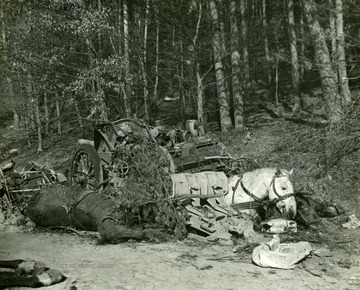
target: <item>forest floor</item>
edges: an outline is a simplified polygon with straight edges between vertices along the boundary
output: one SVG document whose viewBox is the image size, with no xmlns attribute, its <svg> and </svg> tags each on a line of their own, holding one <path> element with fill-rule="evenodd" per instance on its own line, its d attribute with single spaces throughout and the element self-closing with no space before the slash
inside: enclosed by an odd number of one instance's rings
<svg viewBox="0 0 360 290">
<path fill-rule="evenodd" d="M 22 226 L 0 224 L 0 259 L 32 259 L 40 261 L 63 272 L 69 278 L 64 282 L 47 288 L 50 289 L 69 289 L 72 285 L 80 289 L 273 289 L 285 289 L 360 289 L 360 238 L 359 229 L 347 229 L 342 226 L 353 213 L 360 218 L 359 208 L 360 200 L 359 152 L 343 158 L 336 166 L 320 177 L 315 175 L 318 159 L 322 153 L 317 150 L 312 151 L 305 139 L 318 134 L 317 129 L 292 123 L 281 119 L 272 119 L 264 114 L 249 125 L 251 138 L 247 141 L 241 133 L 217 134 L 216 138 L 224 143 L 233 156 L 244 156 L 254 159 L 260 167 L 279 165 L 283 168 L 289 169 L 294 168 L 293 182 L 296 190 L 304 189 L 311 190 L 317 198 L 334 203 L 344 209 L 345 214 L 329 219 L 324 219 L 312 229 L 301 229 L 292 237 L 299 241 L 309 241 L 314 249 L 324 253 L 320 255 L 312 254 L 290 271 L 268 268 L 262 268 L 252 263 L 251 250 L 235 251 L 237 246 L 208 241 L 193 235 L 182 241 L 172 239 L 162 242 L 128 242 L 117 245 L 99 245 L 97 233 L 84 232 L 84 236 L 66 232 L 37 229 L 31 231 Z M 68 168 L 76 143 L 75 137 L 53 139 L 46 141 L 44 152 L 37 154 L 34 148 L 27 148 L 14 139 L 11 129 L 1 128 L 1 149 L 20 148 L 20 154 L 15 161 L 19 164 L 31 161 L 48 166 L 57 171 L 64 171 Z M 285 241 L 288 237 L 280 235 L 280 240 Z"/>
</svg>

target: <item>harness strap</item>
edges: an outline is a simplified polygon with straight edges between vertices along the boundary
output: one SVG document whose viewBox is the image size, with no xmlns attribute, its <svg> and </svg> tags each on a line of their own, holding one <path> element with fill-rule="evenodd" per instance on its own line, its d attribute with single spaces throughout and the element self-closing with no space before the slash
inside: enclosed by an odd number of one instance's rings
<svg viewBox="0 0 360 290">
<path fill-rule="evenodd" d="M 234 203 L 234 199 L 235 193 L 241 181 L 241 180 L 239 177 L 235 185 L 232 189 L 233 189 L 232 200 L 232 205 Z"/>
<path fill-rule="evenodd" d="M 295 194 L 294 193 L 290 193 L 282 196 L 280 196 L 276 190 L 275 183 L 275 179 L 280 177 L 284 177 L 280 175 L 281 176 L 274 176 L 271 182 L 270 187 L 271 185 L 273 186 L 273 190 L 277 197 L 277 198 L 274 199 L 269 202 L 272 203 L 276 203 L 280 201 L 284 200 L 290 197 L 295 196 Z"/>
<path fill-rule="evenodd" d="M 285 194 L 287 195 L 280 196 L 277 198 L 270 201 L 272 203 L 276 203 L 280 201 L 284 200 L 290 197 L 295 196 L 295 194 L 293 193 L 289 193 L 291 194 Z"/>
<path fill-rule="evenodd" d="M 264 207 L 268 204 L 275 204 L 280 201 L 284 200 L 295 195 L 294 193 L 290 193 L 282 196 L 280 196 L 276 190 L 275 185 L 275 179 L 282 176 L 274 176 L 271 182 L 270 187 L 271 185 L 273 186 L 273 190 L 277 197 L 277 198 L 270 201 L 269 202 L 262 200 L 250 192 L 244 185 L 241 179 L 239 178 L 236 183 L 234 187 L 233 186 L 232 202 L 231 206 L 235 209 L 250 209 L 255 208 Z M 240 184 L 244 192 L 252 198 L 255 200 L 253 201 L 234 204 L 234 201 L 235 193 L 239 185 Z"/>
<path fill-rule="evenodd" d="M 238 210 L 245 209 L 255 209 L 261 207 L 265 205 L 265 202 L 257 197 L 248 190 L 245 187 L 243 183 L 241 178 L 238 178 L 238 179 L 235 185 L 232 189 L 233 191 L 232 198 L 232 202 L 231 207 Z M 248 194 L 252 199 L 253 197 L 254 201 L 245 202 L 234 204 L 234 201 L 235 193 L 239 185 L 239 184 L 246 194 Z"/>
<path fill-rule="evenodd" d="M 264 202 L 259 198 L 247 190 L 244 185 L 242 181 L 240 183 L 242 188 L 246 194 L 247 194 L 257 202 L 261 204 Z"/>
</svg>

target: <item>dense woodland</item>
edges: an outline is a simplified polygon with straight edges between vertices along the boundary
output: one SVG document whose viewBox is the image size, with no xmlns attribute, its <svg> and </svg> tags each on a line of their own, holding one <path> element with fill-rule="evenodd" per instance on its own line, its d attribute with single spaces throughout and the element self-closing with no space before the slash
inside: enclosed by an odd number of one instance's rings
<svg viewBox="0 0 360 290">
<path fill-rule="evenodd" d="M 211 123 L 216 123 L 220 131 L 243 130 L 254 106 L 263 106 L 282 116 L 320 119 L 331 127 L 341 123 L 357 101 L 354 93 L 360 82 L 360 0 L 66 0 L 0 0 L 1 35 L 0 94 L 1 99 L 0 114 L 3 120 L 12 118 L 15 130 L 21 130 L 30 142 L 35 134 L 38 151 L 42 151 L 42 138 L 53 134 L 62 135 L 75 128 L 80 129 L 97 122 L 128 117 L 139 117 L 153 125 L 155 120 L 164 118 L 164 105 L 173 119 L 174 126 L 189 118 L 197 119 L 201 132 Z"/>
</svg>

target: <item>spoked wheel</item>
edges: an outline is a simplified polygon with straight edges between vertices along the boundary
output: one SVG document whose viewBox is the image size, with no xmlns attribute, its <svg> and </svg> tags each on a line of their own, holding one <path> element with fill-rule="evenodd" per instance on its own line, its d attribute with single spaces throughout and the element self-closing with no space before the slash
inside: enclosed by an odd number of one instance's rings
<svg viewBox="0 0 360 290">
<path fill-rule="evenodd" d="M 71 162 L 70 175 L 70 180 L 72 185 L 79 185 L 87 189 L 95 190 L 98 186 L 103 180 L 103 173 L 101 165 L 101 161 L 99 156 L 94 147 L 89 144 L 80 144 Z"/>
</svg>

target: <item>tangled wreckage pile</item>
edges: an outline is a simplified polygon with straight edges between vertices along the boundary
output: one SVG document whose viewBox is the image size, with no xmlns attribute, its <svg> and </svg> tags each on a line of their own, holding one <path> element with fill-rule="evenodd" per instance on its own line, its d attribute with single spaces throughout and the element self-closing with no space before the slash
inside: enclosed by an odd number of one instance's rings
<svg viewBox="0 0 360 290">
<path fill-rule="evenodd" d="M 254 234 L 254 220 L 234 209 L 225 202 L 224 196 L 228 191 L 228 177 L 236 173 L 240 174 L 255 168 L 256 164 L 245 158 L 235 159 L 228 155 L 223 145 L 199 136 L 193 122 L 188 122 L 186 132 L 173 129 L 166 132 L 162 126 L 151 128 L 140 120 L 122 119 L 117 121 L 100 124 L 95 127 L 94 141 L 79 139 L 76 151 L 72 159 L 68 179 L 72 186 L 58 185 L 66 180 L 64 176 L 47 168 L 43 168 L 32 163 L 30 167 L 17 171 L 10 165 L 2 168 L 0 190 L 3 206 L 12 207 L 20 200 L 25 201 L 26 205 L 25 213 L 39 226 L 50 227 L 63 226 L 98 231 L 105 242 L 116 243 L 129 239 L 141 239 L 148 238 L 145 229 L 147 223 L 156 223 L 164 226 L 180 239 L 185 237 L 189 229 L 212 240 L 218 239 L 227 240 L 236 237 L 249 237 Z M 296 231 L 296 222 L 308 225 L 317 221 L 320 215 L 331 216 L 339 214 L 337 208 L 320 204 L 304 193 L 297 194 L 298 212 L 294 222 L 282 219 L 274 208 L 267 208 L 267 220 L 257 224 L 257 228 L 270 233 L 279 233 L 287 231 Z"/>
</svg>

